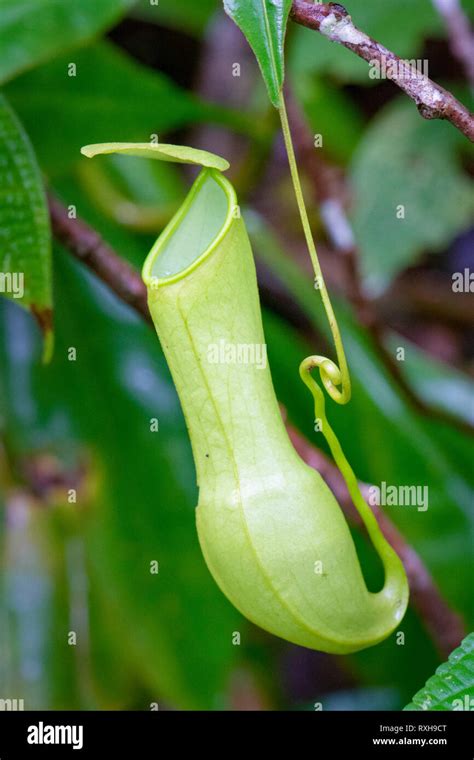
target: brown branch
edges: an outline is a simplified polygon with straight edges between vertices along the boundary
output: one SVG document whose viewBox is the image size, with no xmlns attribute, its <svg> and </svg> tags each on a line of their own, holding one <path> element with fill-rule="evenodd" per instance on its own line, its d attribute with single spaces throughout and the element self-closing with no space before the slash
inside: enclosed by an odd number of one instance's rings
<svg viewBox="0 0 474 760">
<path fill-rule="evenodd" d="M 139 274 L 108 245 L 95 230 L 79 218 L 70 218 L 68 210 L 57 198 L 48 193 L 48 200 L 52 229 L 55 238 L 77 259 L 84 264 L 102 280 L 120 299 L 131 307 L 148 323 L 153 324 L 148 309 L 146 288 Z"/>
<path fill-rule="evenodd" d="M 294 22 L 319 32 L 331 40 L 347 48 L 371 65 L 377 64 L 381 72 L 398 86 L 415 102 L 420 113 L 426 119 L 446 119 L 474 143 L 474 117 L 452 94 L 416 70 L 398 56 L 357 28 L 346 9 L 338 3 L 310 3 L 305 0 L 294 0 L 290 14 Z"/>
<path fill-rule="evenodd" d="M 384 536 L 402 560 L 409 582 L 411 603 L 423 622 L 441 656 L 445 659 L 453 649 L 457 647 L 465 635 L 465 627 L 459 615 L 451 609 L 443 598 L 428 570 L 421 559 L 390 520 L 378 506 L 371 506 Z M 362 520 L 354 507 L 342 475 L 322 451 L 316 448 L 294 428 L 287 424 L 288 433 L 297 452 L 305 462 L 319 472 L 336 497 L 348 520 L 359 527 L 363 526 Z M 367 500 L 369 493 L 369 485 L 360 484 L 362 493 Z"/>
</svg>

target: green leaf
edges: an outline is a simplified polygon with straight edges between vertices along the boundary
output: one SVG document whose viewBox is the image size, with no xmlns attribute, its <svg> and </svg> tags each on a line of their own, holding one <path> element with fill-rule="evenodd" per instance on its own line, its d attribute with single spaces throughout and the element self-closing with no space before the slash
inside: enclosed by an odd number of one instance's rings
<svg viewBox="0 0 474 760">
<path fill-rule="evenodd" d="M 385 108 L 366 131 L 355 155 L 352 166 L 352 180 L 354 192 L 353 222 L 357 241 L 360 251 L 362 272 L 367 288 L 374 292 L 383 291 L 401 270 L 414 263 L 423 252 L 440 250 L 469 223 L 474 207 L 472 192 L 468 181 L 458 166 L 456 151 L 459 141 L 457 134 L 448 124 L 440 122 L 428 122 L 420 118 L 414 106 L 402 99 Z"/>
<path fill-rule="evenodd" d="M 0 96 L 0 292 L 35 313 L 46 332 L 50 333 L 52 297 L 51 278 L 51 250 L 49 218 L 43 185 L 33 149 L 21 124 L 4 96 Z"/>
<path fill-rule="evenodd" d="M 148 158 L 169 162 L 192 164 L 225 171 L 231 166 L 227 160 L 217 155 L 207 151 L 185 146 L 160 143 L 155 144 L 147 143 L 119 143 L 111 142 L 83 146 L 80 153 L 90 158 L 99 155 L 116 153 Z"/>
<path fill-rule="evenodd" d="M 464 640 L 459 647 L 450 654 L 448 661 L 437 668 L 436 672 L 426 683 L 425 687 L 414 696 L 412 702 L 406 706 L 404 710 L 428 710 L 432 711 L 449 710 L 472 710 L 474 702 L 474 633 L 470 633 Z"/>
<path fill-rule="evenodd" d="M 124 141 L 147 141 L 156 133 L 161 140 L 163 133 L 202 121 L 234 121 L 233 113 L 202 102 L 178 87 L 159 72 L 153 72 L 139 64 L 110 44 L 103 42 L 87 49 L 75 52 L 73 56 L 60 58 L 18 78 L 7 87 L 8 94 L 28 130 L 42 167 L 50 173 L 66 172 L 72 163 L 81 160 L 80 149 L 83 144 L 109 141 L 111 136 Z M 68 65 L 72 62 L 76 65 L 75 76 L 68 76 Z"/>
<path fill-rule="evenodd" d="M 0 49 L 2 53 L 0 59 L 0 82 L 4 82 L 25 70 L 88 40 L 112 24 L 134 4 L 135 0 L 46 0 L 0 0 Z"/>
<path fill-rule="evenodd" d="M 227 13 L 240 28 L 252 48 L 260 66 L 268 91 L 271 102 L 275 107 L 279 107 L 279 98 L 284 79 L 284 42 L 287 23 L 292 0 L 224 0 L 224 7 Z"/>
</svg>

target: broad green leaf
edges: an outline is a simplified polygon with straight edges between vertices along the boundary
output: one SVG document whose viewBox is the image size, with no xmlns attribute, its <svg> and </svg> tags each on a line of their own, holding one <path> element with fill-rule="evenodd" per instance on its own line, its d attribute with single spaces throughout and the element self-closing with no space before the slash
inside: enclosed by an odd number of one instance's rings
<svg viewBox="0 0 474 760">
<path fill-rule="evenodd" d="M 240 28 L 252 48 L 260 66 L 272 104 L 278 108 L 280 93 L 284 79 L 284 43 L 287 22 L 292 0 L 224 0 L 224 7 L 227 13 Z"/>
<path fill-rule="evenodd" d="M 51 329 L 52 288 L 51 283 L 51 249 L 49 219 L 42 179 L 31 144 L 20 122 L 4 96 L 0 95 L 0 293 L 9 297 L 34 312 L 48 334 Z"/>
<path fill-rule="evenodd" d="M 159 72 L 153 72 L 139 64 L 110 44 L 103 42 L 92 47 L 58 59 L 18 78 L 7 87 L 8 94 L 28 130 L 42 167 L 50 173 L 63 173 L 74 163 L 81 160 L 80 149 L 84 144 L 109 141 L 112 135 L 118 140 L 146 142 L 157 135 L 160 141 L 165 133 L 200 121 L 212 121 L 242 125 L 242 117 L 198 100 L 174 84 Z M 75 64 L 75 75 L 68 76 L 69 66 L 71 62 Z"/>
<path fill-rule="evenodd" d="M 474 707 L 474 633 L 470 633 L 464 640 L 459 647 L 450 654 L 448 661 L 440 666 L 426 684 L 413 698 L 412 702 L 406 706 L 404 710 L 442 710 L 459 711 L 464 710 L 471 711 Z"/>
<path fill-rule="evenodd" d="M 169 162 L 193 164 L 225 171 L 229 168 L 229 162 L 223 158 L 207 151 L 185 146 L 160 143 L 156 144 L 146 143 L 116 143 L 112 142 L 88 145 L 81 148 L 81 153 L 90 158 L 98 155 L 109 154 L 121 154 L 149 158 Z"/>
<path fill-rule="evenodd" d="M 136 0 L 58 0 L 0 0 L 0 82 L 4 82 L 21 72 L 85 42 L 111 25 L 134 4 Z"/>
<path fill-rule="evenodd" d="M 422 120 L 412 104 L 403 99 L 391 104 L 378 115 L 366 131 L 353 160 L 352 177 L 354 201 L 353 218 L 356 237 L 360 252 L 362 273 L 367 287 L 374 292 L 382 292 L 402 269 L 416 262 L 424 251 L 439 251 L 469 224 L 474 208 L 472 190 L 457 161 L 456 152 L 459 142 L 457 133 L 447 123 Z"/>
</svg>

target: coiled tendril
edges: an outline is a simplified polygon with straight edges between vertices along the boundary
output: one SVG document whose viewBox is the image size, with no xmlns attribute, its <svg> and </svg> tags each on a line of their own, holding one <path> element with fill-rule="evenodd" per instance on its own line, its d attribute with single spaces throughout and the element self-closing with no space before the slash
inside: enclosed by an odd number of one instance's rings
<svg viewBox="0 0 474 760">
<path fill-rule="evenodd" d="M 313 368 L 318 368 L 320 373 L 321 380 L 329 396 L 336 402 L 342 405 L 348 403 L 350 396 L 348 396 L 345 387 L 341 390 L 337 387 L 342 385 L 342 374 L 337 365 L 331 360 L 322 356 L 310 356 L 305 359 L 300 366 L 300 373 L 304 382 L 308 385 L 306 378 L 306 373 L 310 373 Z M 315 384 L 313 379 L 311 384 Z"/>
<path fill-rule="evenodd" d="M 322 390 L 311 375 L 311 370 L 315 368 L 319 369 L 322 382 L 328 393 L 336 402 L 342 404 L 347 403 L 343 393 L 334 386 L 341 385 L 341 373 L 333 361 L 321 356 L 310 356 L 303 360 L 299 369 L 301 378 L 313 395 L 315 406 L 315 418 L 320 421 L 322 432 L 328 444 L 335 462 L 343 477 L 352 500 L 366 528 L 373 545 L 380 555 L 387 574 L 392 560 L 390 553 L 387 559 L 387 542 L 380 530 L 375 516 L 362 495 L 356 476 L 344 454 L 338 439 L 327 419 L 325 408 L 325 397 Z"/>
<path fill-rule="evenodd" d="M 294 190 L 308 250 L 313 266 L 315 277 L 315 287 L 319 289 L 334 341 L 339 367 L 332 360 L 318 356 L 309 357 L 303 363 L 309 371 L 315 367 L 319 368 L 322 383 L 333 400 L 340 404 L 347 404 L 351 397 L 351 387 L 350 376 L 338 325 L 329 296 L 319 261 L 308 217 L 297 166 L 286 109 L 283 93 L 281 90 L 279 109 L 281 122 Z"/>
<path fill-rule="evenodd" d="M 340 332 L 321 269 L 305 205 L 286 109 L 283 92 L 280 92 L 279 111 L 294 190 L 308 250 L 313 266 L 315 277 L 315 285 L 319 289 L 333 338 L 337 356 L 338 364 L 328 358 L 317 355 L 307 357 L 300 365 L 300 375 L 302 380 L 312 393 L 315 405 L 315 418 L 321 421 L 322 431 L 337 465 L 343 476 L 352 500 L 364 523 L 374 544 L 378 548 L 385 544 L 385 540 L 380 541 L 380 534 L 374 515 L 366 503 L 359 488 L 358 481 L 343 452 L 340 444 L 326 417 L 324 393 L 312 376 L 311 371 L 315 368 L 319 369 L 320 379 L 329 396 L 338 404 L 345 405 L 351 400 L 351 384 L 349 371 Z"/>
</svg>

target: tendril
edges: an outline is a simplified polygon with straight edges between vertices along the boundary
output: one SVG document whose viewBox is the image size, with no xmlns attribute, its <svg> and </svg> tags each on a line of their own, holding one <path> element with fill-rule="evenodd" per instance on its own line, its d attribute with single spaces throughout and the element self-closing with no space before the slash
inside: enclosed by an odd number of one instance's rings
<svg viewBox="0 0 474 760">
<path fill-rule="evenodd" d="M 299 369 L 301 378 L 312 394 L 314 399 L 315 419 L 321 422 L 321 430 L 328 444 L 334 460 L 343 477 L 351 499 L 365 526 L 370 539 L 382 562 L 385 573 L 385 591 L 386 595 L 399 594 L 404 575 L 403 567 L 398 557 L 382 533 L 374 514 L 362 495 L 356 476 L 344 454 L 338 439 L 327 418 L 325 408 L 325 397 L 322 390 L 311 375 L 313 369 L 318 368 L 322 382 L 331 397 L 339 403 L 344 403 L 343 396 L 334 386 L 339 384 L 340 376 L 338 367 L 330 360 L 321 356 L 311 356 L 302 361 Z"/>
<path fill-rule="evenodd" d="M 402 571 L 400 561 L 384 537 L 373 513 L 363 497 L 356 477 L 326 416 L 325 405 L 325 395 L 312 376 L 311 370 L 318 368 L 321 382 L 329 396 L 338 404 L 345 405 L 351 400 L 351 384 L 349 371 L 342 340 L 337 322 L 323 275 L 309 221 L 300 180 L 283 93 L 281 91 L 280 96 L 279 112 L 294 190 L 308 250 L 312 263 L 315 276 L 315 281 L 320 293 L 333 338 L 338 364 L 328 358 L 316 355 L 307 357 L 300 365 L 300 377 L 313 395 L 315 406 L 315 418 L 321 421 L 323 434 L 328 444 L 334 460 L 343 477 L 352 500 L 366 528 L 373 545 L 381 557 L 389 584 L 396 588 Z"/>
<path fill-rule="evenodd" d="M 280 96 L 279 112 L 292 181 L 308 250 L 312 262 L 315 278 L 315 284 L 319 289 L 333 338 L 337 357 L 338 366 L 332 360 L 321 357 L 310 357 L 310 359 L 317 359 L 319 369 L 322 382 L 331 398 L 339 404 L 345 404 L 349 402 L 351 395 L 351 386 L 350 377 L 342 340 L 337 322 L 321 268 L 308 217 L 300 180 L 283 93 L 281 91 Z"/>
<path fill-rule="evenodd" d="M 374 541 L 379 533 L 377 524 L 372 512 L 368 507 L 360 491 L 357 480 L 326 417 L 324 393 L 311 375 L 311 369 L 319 369 L 320 379 L 329 396 L 337 403 L 343 405 L 347 404 L 351 397 L 351 385 L 348 367 L 340 332 L 324 279 L 309 221 L 300 180 L 283 93 L 281 91 L 279 111 L 292 180 L 308 250 L 333 338 L 338 361 L 338 365 L 332 360 L 322 356 L 309 356 L 300 364 L 300 376 L 314 397 L 316 418 L 321 420 L 323 433 L 327 441 L 334 459 L 345 480 L 352 500 Z"/>
<path fill-rule="evenodd" d="M 303 360 L 299 369 L 301 378 L 312 394 L 314 399 L 315 409 L 315 419 L 321 422 L 321 430 L 328 444 L 335 462 L 343 477 L 353 502 L 365 524 L 370 536 L 375 543 L 376 536 L 372 529 L 379 534 L 378 526 L 374 516 L 364 499 L 360 490 L 357 479 L 342 450 L 340 443 L 329 422 L 326 415 L 324 393 L 311 375 L 311 371 L 315 368 L 319 369 L 321 380 L 328 393 L 337 403 L 344 404 L 343 395 L 333 386 L 340 385 L 341 379 L 339 369 L 331 360 L 321 356 L 310 356 Z"/>
</svg>

